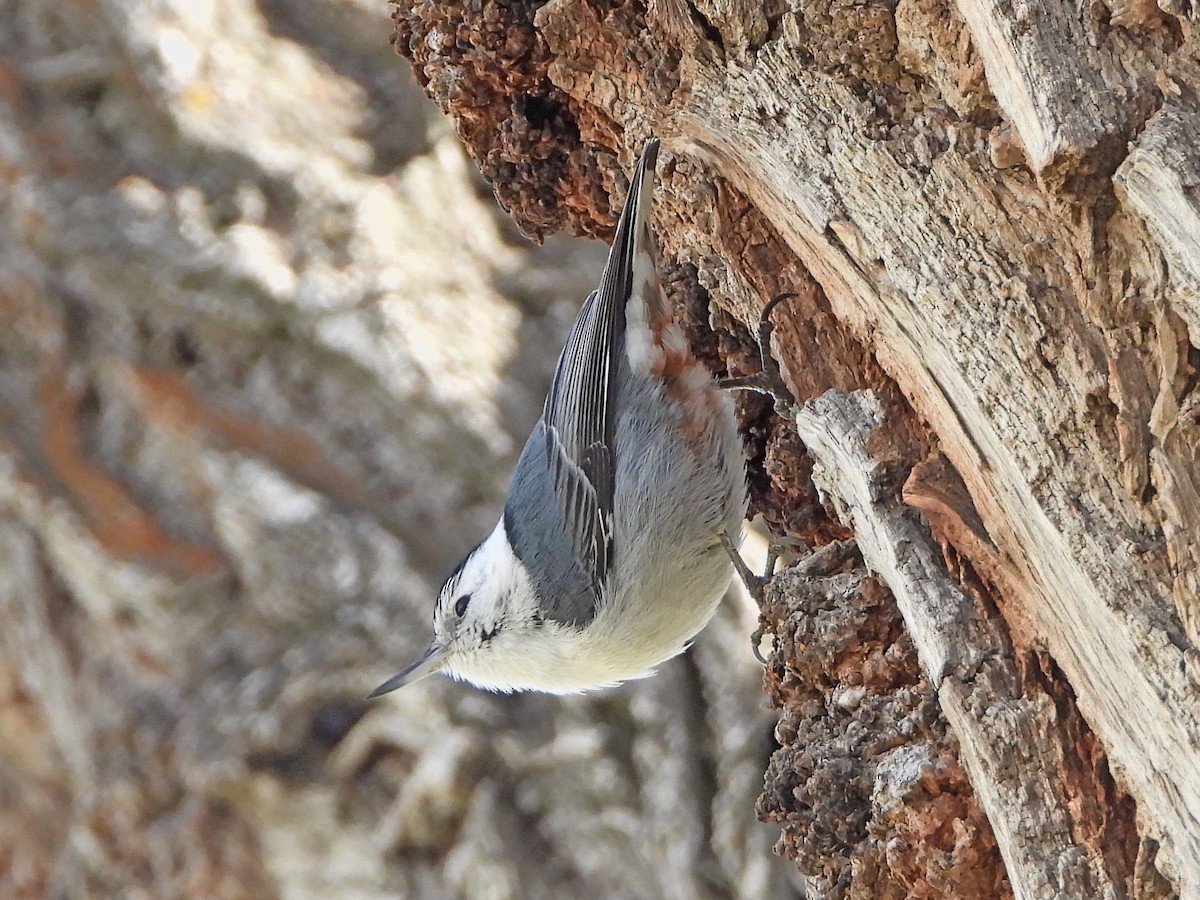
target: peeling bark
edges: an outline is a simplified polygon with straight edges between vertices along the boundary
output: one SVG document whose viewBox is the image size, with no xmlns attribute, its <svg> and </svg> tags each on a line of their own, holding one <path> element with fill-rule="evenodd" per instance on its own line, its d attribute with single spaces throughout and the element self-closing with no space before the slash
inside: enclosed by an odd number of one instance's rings
<svg viewBox="0 0 1200 900">
<path fill-rule="evenodd" d="M 1122 854 L 1122 841 L 1134 835 L 1130 808 L 1123 797 L 1109 798 L 1112 821 L 1103 824 L 1125 833 L 1075 834 L 1095 826 L 1086 810 L 1072 809 L 1074 782 L 1094 782 L 1098 776 L 1063 754 L 1074 747 L 1052 699 L 1037 685 L 1025 685 L 1002 620 L 967 588 L 952 578 L 926 529 L 889 486 L 886 470 L 869 450 L 874 434 L 885 422 L 885 414 L 871 393 L 850 395 L 828 393 L 807 403 L 796 412 L 796 428 L 818 465 L 813 480 L 847 525 L 851 523 L 867 567 L 891 588 L 949 726 L 959 741 L 961 759 L 991 823 L 1016 896 L 1092 897 L 1118 893 L 1132 873 L 1133 854 Z"/>
<path fill-rule="evenodd" d="M 892 593 L 861 564 L 852 541 L 828 544 L 772 581 L 763 610 L 764 630 L 774 641 L 765 676 L 766 692 L 781 713 L 776 733 L 782 747 L 773 755 L 758 810 L 765 819 L 783 824 L 780 851 L 795 859 L 809 877 L 808 889 L 817 896 L 928 897 L 1006 897 L 1012 894 L 994 838 L 958 758 L 955 740 L 938 708 L 937 694 L 923 674 Z"/>
</svg>

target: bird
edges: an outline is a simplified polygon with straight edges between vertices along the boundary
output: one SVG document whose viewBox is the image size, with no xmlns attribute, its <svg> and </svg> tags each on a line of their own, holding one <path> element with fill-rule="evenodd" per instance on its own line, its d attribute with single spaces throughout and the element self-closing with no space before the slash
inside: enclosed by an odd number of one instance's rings
<svg viewBox="0 0 1200 900">
<path fill-rule="evenodd" d="M 372 699 L 438 672 L 495 692 L 540 691 L 555 694 L 581 693 L 649 676 L 662 663 L 681 653 L 712 618 L 731 580 L 731 552 L 740 543 L 747 502 L 745 459 L 731 399 L 692 351 L 664 293 L 650 221 L 659 141 L 648 139 L 634 171 L 599 285 L 584 301 L 558 360 L 542 412 L 520 454 L 496 528 L 454 568 L 439 592 L 433 615 L 433 638 L 423 656 L 370 693 Z"/>
</svg>

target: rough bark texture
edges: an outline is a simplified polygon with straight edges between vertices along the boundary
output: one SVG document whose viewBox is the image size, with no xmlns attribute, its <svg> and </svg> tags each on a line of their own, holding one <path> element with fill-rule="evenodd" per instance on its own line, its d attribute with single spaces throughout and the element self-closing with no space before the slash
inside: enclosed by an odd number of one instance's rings
<svg viewBox="0 0 1200 900">
<path fill-rule="evenodd" d="M 783 746 L 772 759 L 759 809 L 763 818 L 784 823 L 780 849 L 810 874 L 809 889 L 818 896 L 916 897 L 1011 897 L 999 852 L 958 758 L 954 739 L 938 709 L 937 696 L 923 675 L 894 598 L 862 565 L 851 542 L 837 542 L 780 575 L 771 585 L 763 611 L 764 626 L 775 642 L 766 674 L 766 689 L 782 715 L 776 731 Z"/>
<path fill-rule="evenodd" d="M 437 679 L 379 704 L 363 704 L 364 694 L 427 643 L 434 592 L 451 565 L 493 525 L 516 451 L 538 411 L 564 333 L 599 272 L 604 246 L 560 239 L 535 248 L 517 234 L 388 43 L 388 13 L 375 0 L 100 0 L 90 3 L 0 0 L 0 897 L 775 897 L 793 892 L 799 876 L 770 852 L 776 830 L 755 820 L 754 803 L 773 744 L 749 645 L 754 613 L 729 605 L 688 656 L 665 666 L 657 678 L 592 698 L 492 697 Z"/>
<path fill-rule="evenodd" d="M 617 186 L 646 135 L 662 137 L 662 196 L 654 220 L 668 254 L 691 268 L 711 296 L 725 364 L 740 371 L 749 359 L 744 327 L 774 292 L 798 291 L 781 313 L 775 346 L 801 404 L 834 390 L 871 391 L 854 402 L 806 405 L 796 414 L 809 459 L 779 466 L 779 422 L 749 422 L 752 444 L 769 454 L 754 466 L 759 509 L 812 545 L 839 535 L 814 503 L 811 469 L 832 512 L 854 531 L 865 562 L 893 592 L 942 718 L 912 735 L 912 746 L 946 776 L 970 851 L 987 860 L 994 840 L 1019 897 L 1200 895 L 1200 165 L 1200 40 L 1194 4 L 1134 2 L 1047 4 L 922 0 L 758 4 L 701 0 L 401 3 L 395 11 L 399 47 L 489 174 L 515 221 L 535 233 L 545 227 L 545 191 L 558 192 L 570 227 L 591 234 L 609 226 L 612 208 L 596 202 L 598 184 Z M 935 885 L 906 854 L 892 862 L 869 830 L 822 819 L 819 777 L 808 810 L 788 823 L 786 846 L 829 893 L 869 894 L 875 884 Z M 884 765 L 881 751 L 835 710 L 818 729 L 825 757 L 853 759 L 861 823 L 898 821 L 860 786 Z M 825 673 L 787 658 L 771 664 L 800 674 L 772 689 L 780 705 L 836 705 L 837 653 Z M 791 817 L 780 796 L 813 771 L 775 762 L 766 808 Z M 917 860 L 947 853 L 944 831 L 912 839 Z M 883 699 L 889 714 L 871 725 L 883 733 L 911 713 Z M 844 644 L 847 624 L 839 617 L 817 638 Z M 820 582 L 787 602 L 810 610 Z M 894 637 L 872 629 L 858 656 Z M 553 179 L 524 178 L 544 161 Z M 974 797 L 952 772 L 969 774 Z"/>
</svg>

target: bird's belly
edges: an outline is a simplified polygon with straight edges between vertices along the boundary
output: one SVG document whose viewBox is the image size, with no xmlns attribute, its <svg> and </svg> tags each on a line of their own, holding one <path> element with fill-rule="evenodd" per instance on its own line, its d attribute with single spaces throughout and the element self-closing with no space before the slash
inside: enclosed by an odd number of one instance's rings
<svg viewBox="0 0 1200 900">
<path fill-rule="evenodd" d="M 714 615 L 730 579 L 730 565 L 722 549 L 721 556 L 702 560 L 689 578 L 680 578 L 664 594 L 638 590 L 612 598 L 614 602 L 583 630 L 548 624 L 536 634 L 522 636 L 521 645 L 512 652 L 481 654 L 469 665 L 461 666 L 457 674 L 491 690 L 536 690 L 559 694 L 576 694 L 648 676 L 663 662 L 680 654 Z"/>
<path fill-rule="evenodd" d="M 457 662 L 452 674 L 494 691 L 533 690 L 559 694 L 578 693 L 652 675 L 657 666 L 682 652 L 713 615 L 729 583 L 731 565 L 721 546 L 702 551 L 697 545 L 643 582 L 625 587 L 618 584 L 598 616 L 582 630 L 549 622 L 535 631 L 514 636 L 500 634 L 491 652 L 475 654 Z"/>
</svg>

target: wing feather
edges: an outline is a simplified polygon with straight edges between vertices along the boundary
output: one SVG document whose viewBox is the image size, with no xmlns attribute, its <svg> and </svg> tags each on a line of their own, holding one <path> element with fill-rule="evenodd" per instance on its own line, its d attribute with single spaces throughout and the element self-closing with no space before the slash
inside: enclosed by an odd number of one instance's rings
<svg viewBox="0 0 1200 900">
<path fill-rule="evenodd" d="M 634 259 L 644 248 L 658 142 L 653 139 L 647 143 L 634 174 L 599 287 L 586 300 L 560 356 L 543 411 L 545 450 L 555 497 L 576 560 L 590 579 L 595 600 L 599 603 L 614 551 L 613 531 L 615 458 L 614 435 L 617 413 L 614 390 L 624 339 L 627 306 L 630 297 Z"/>
</svg>

